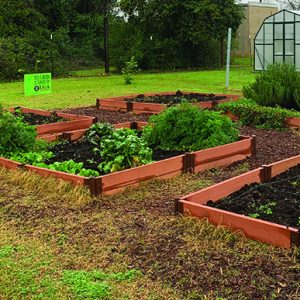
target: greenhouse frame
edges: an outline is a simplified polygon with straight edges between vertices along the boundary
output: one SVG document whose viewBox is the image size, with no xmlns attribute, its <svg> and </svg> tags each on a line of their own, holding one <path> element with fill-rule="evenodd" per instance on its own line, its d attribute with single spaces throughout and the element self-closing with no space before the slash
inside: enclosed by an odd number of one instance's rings
<svg viewBox="0 0 300 300">
<path fill-rule="evenodd" d="M 276 63 L 287 63 L 292 64 L 296 67 L 296 71 L 300 71 L 300 12 L 298 11 L 283 10 L 266 18 L 257 33 L 254 40 L 254 69 L 258 71 L 265 70 L 268 65 Z"/>
</svg>

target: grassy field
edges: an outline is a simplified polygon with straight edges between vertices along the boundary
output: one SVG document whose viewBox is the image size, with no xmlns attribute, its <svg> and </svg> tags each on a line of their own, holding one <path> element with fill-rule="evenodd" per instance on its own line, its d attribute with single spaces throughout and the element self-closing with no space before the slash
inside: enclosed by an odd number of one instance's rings
<svg viewBox="0 0 300 300">
<path fill-rule="evenodd" d="M 94 105 L 96 97 L 103 97 L 125 95 L 135 93 L 171 91 L 181 90 L 185 91 L 218 93 L 228 93 L 241 94 L 243 85 L 253 81 L 255 75 L 250 67 L 244 66 L 232 67 L 230 86 L 228 90 L 225 87 L 225 70 L 197 71 L 192 71 L 165 73 L 143 73 L 135 75 L 135 83 L 131 85 L 125 85 L 123 77 L 119 75 L 103 76 L 96 70 L 74 72 L 71 78 L 63 78 L 53 80 L 53 93 L 49 95 L 26 97 L 23 94 L 23 82 L 3 83 L 0 84 L 0 102 L 5 107 L 23 106 L 33 108 L 42 108 L 46 109 L 59 108 Z"/>
</svg>

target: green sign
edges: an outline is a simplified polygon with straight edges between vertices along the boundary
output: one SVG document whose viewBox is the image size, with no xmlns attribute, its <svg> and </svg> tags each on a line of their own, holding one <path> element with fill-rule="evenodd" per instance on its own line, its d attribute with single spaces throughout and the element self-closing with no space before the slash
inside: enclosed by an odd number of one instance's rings
<svg viewBox="0 0 300 300">
<path fill-rule="evenodd" d="M 24 77 L 24 90 L 25 96 L 47 94 L 51 93 L 51 73 L 42 73 L 38 74 L 25 74 Z"/>
</svg>

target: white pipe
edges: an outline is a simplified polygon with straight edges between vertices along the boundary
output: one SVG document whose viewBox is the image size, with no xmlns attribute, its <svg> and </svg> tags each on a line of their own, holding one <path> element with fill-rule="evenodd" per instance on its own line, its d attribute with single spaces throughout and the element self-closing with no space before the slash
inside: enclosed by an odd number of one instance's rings
<svg viewBox="0 0 300 300">
<path fill-rule="evenodd" d="M 228 33 L 227 50 L 227 55 L 226 72 L 226 88 L 229 88 L 229 84 L 230 68 L 230 59 L 231 49 L 231 45 L 232 29 L 230 28 L 228 29 Z"/>
</svg>

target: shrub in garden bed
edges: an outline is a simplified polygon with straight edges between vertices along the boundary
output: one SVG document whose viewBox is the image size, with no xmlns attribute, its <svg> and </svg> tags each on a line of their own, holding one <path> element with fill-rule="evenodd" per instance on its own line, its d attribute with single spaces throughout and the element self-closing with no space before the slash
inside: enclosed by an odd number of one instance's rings
<svg viewBox="0 0 300 300">
<path fill-rule="evenodd" d="M 243 92 L 245 97 L 253 100 L 258 104 L 264 106 L 269 106 L 273 107 L 278 106 L 289 109 L 296 109 L 300 110 L 300 74 L 296 71 L 294 66 L 289 64 L 279 64 L 269 65 L 266 71 L 260 73 L 256 77 L 256 81 L 247 86 L 243 87 Z"/>
<path fill-rule="evenodd" d="M 244 125 L 254 126 L 258 128 L 269 129 L 283 129 L 287 127 L 286 123 L 286 119 L 290 117 L 300 117 L 300 112 L 292 110 L 283 109 L 279 107 L 267 107 L 258 105 L 255 101 L 246 99 L 240 99 L 242 100 L 221 103 L 215 108 L 224 113 L 230 112 L 234 115 L 238 117 L 240 122 Z"/>
<path fill-rule="evenodd" d="M 195 151 L 218 146 L 233 142 L 238 140 L 239 133 L 234 124 L 227 116 L 221 115 L 221 113 L 207 110 L 203 110 L 188 103 L 182 103 L 182 104 L 169 108 L 158 115 L 151 117 L 149 121 L 151 125 L 147 126 L 144 130 L 143 136 L 152 147 L 166 150 Z"/>
<path fill-rule="evenodd" d="M 1 106 L 0 108 L 0 156 L 8 156 L 16 153 L 29 151 L 31 149 L 36 145 L 36 138 L 37 134 L 34 127 L 24 123 L 22 118 L 13 116 L 10 112 L 5 111 Z"/>
<path fill-rule="evenodd" d="M 137 102 L 148 103 L 165 104 L 170 106 L 173 105 L 179 104 L 184 101 L 193 103 L 209 101 L 213 101 L 226 99 L 226 96 L 217 96 L 213 94 L 206 94 L 208 95 L 196 93 L 183 94 L 182 92 L 178 91 L 173 95 L 164 95 L 146 96 L 142 94 L 132 99 L 133 98 L 130 99 L 126 98 L 125 101 L 132 101 Z"/>
</svg>

